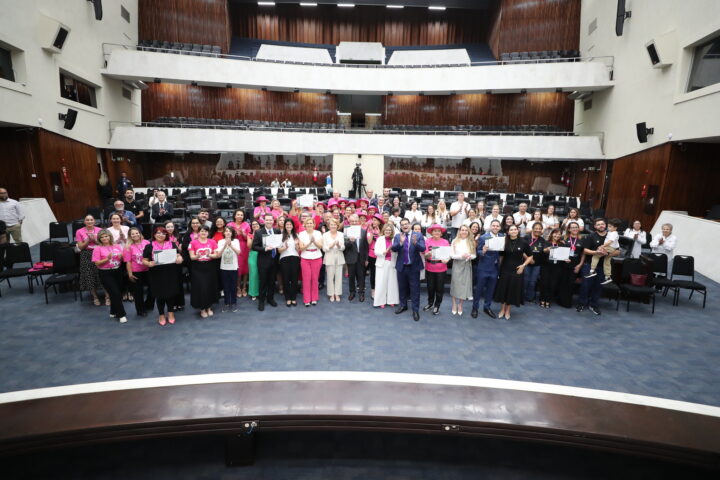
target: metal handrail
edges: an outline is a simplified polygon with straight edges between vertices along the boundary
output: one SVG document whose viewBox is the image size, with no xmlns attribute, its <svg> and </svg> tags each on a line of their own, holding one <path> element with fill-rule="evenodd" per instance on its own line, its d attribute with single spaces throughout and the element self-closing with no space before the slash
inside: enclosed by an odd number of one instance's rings
<svg viewBox="0 0 720 480">
<path fill-rule="evenodd" d="M 494 60 L 490 61 L 463 63 L 452 63 L 408 65 L 328 63 L 305 62 L 299 61 L 264 59 L 254 57 L 185 50 L 157 47 L 149 47 L 137 45 L 128 45 L 106 42 L 102 44 L 104 57 L 110 55 L 106 50 L 106 46 L 120 47 L 126 50 L 133 50 L 175 54 L 237 60 L 294 65 L 355 68 L 386 68 L 390 69 L 399 68 L 448 68 L 482 66 L 514 65 L 525 64 L 568 63 L 602 61 L 611 69 L 614 63 L 614 56 L 568 57 L 549 59 Z"/>
</svg>

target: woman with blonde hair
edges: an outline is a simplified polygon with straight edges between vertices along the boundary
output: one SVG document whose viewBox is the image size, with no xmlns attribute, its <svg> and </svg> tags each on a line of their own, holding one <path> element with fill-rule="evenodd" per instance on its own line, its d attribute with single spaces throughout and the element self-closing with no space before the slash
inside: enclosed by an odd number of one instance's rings
<svg viewBox="0 0 720 480">
<path fill-rule="evenodd" d="M 452 300 L 452 315 L 463 315 L 462 305 L 464 300 L 472 299 L 473 290 L 472 281 L 472 261 L 476 256 L 476 243 L 467 225 L 463 225 L 458 229 L 458 234 L 451 244 L 451 257 L 453 261 L 450 292 Z"/>
<path fill-rule="evenodd" d="M 338 230 L 340 224 L 335 219 L 331 219 L 328 223 L 329 231 L 325 232 L 322 237 L 322 248 L 325 253 L 323 262 L 326 268 L 327 288 L 327 293 L 331 302 L 339 302 L 342 294 L 342 274 L 345 263 L 344 255 L 345 245 L 344 234 Z"/>
<path fill-rule="evenodd" d="M 395 265 L 398 254 L 391 249 L 395 232 L 394 227 L 390 224 L 385 224 L 381 231 L 382 235 L 375 240 L 374 252 L 376 256 L 375 269 L 376 267 L 376 275 L 374 303 L 375 307 L 385 308 L 386 305 L 394 306 L 399 303 L 399 289 L 396 269 Z"/>
</svg>

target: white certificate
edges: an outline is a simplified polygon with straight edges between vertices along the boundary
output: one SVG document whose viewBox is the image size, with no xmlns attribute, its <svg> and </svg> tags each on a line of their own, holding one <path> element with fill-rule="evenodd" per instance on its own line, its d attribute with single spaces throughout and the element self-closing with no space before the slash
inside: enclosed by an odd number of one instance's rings
<svg viewBox="0 0 720 480">
<path fill-rule="evenodd" d="M 170 264 L 174 264 L 176 261 L 177 252 L 176 249 L 168 249 L 166 250 L 161 250 L 153 252 L 155 264 L 159 265 Z"/>
<path fill-rule="evenodd" d="M 282 239 L 282 235 L 278 234 L 266 235 L 268 236 L 263 237 L 263 240 L 265 248 L 269 247 L 272 248 L 277 248 L 281 247 L 283 243 Z"/>
<path fill-rule="evenodd" d="M 297 198 L 297 205 L 303 208 L 305 207 L 312 208 L 313 206 L 314 200 L 314 196 L 311 194 L 306 194 Z"/>
<path fill-rule="evenodd" d="M 361 233 L 361 226 L 350 226 L 344 227 L 343 231 L 346 237 L 349 238 L 357 239 L 360 237 Z"/>
<path fill-rule="evenodd" d="M 494 237 L 486 240 L 486 245 L 488 246 L 488 250 L 493 251 L 500 251 L 504 250 L 505 246 L 505 237 Z"/>
<path fill-rule="evenodd" d="M 549 259 L 551 260 L 564 261 L 570 259 L 570 253 L 571 249 L 568 247 L 557 247 L 555 248 L 551 248 L 550 253 Z"/>
<path fill-rule="evenodd" d="M 449 260 L 451 256 L 451 246 L 440 246 L 438 247 L 432 247 L 432 260 Z"/>
</svg>

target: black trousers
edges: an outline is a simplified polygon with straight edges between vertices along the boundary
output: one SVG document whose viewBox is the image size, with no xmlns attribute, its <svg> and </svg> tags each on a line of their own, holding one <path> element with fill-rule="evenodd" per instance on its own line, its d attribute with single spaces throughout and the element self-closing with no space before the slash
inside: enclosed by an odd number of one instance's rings
<svg viewBox="0 0 720 480">
<path fill-rule="evenodd" d="M 426 271 L 426 280 L 428 292 L 428 305 L 432 305 L 438 308 L 441 304 L 443 299 L 446 276 L 446 272 L 432 272 Z"/>
<path fill-rule="evenodd" d="M 264 304 L 265 302 L 274 301 L 275 283 L 277 272 L 277 261 L 258 263 L 259 289 L 259 294 L 258 299 L 261 304 Z"/>
<path fill-rule="evenodd" d="M 298 282 L 300 271 L 300 256 L 288 256 L 281 259 L 279 263 L 279 266 L 282 277 L 283 283 L 284 296 L 286 301 L 295 301 L 298 293 Z"/>
<path fill-rule="evenodd" d="M 110 299 L 110 314 L 119 318 L 127 315 L 123 306 L 122 293 L 123 274 L 120 268 L 116 268 L 114 269 L 99 269 L 99 276 L 106 293 Z"/>
<path fill-rule="evenodd" d="M 375 287 L 376 272 L 375 270 L 376 258 L 374 257 L 368 257 L 368 267 L 370 271 L 370 286 L 374 291 Z"/>
<path fill-rule="evenodd" d="M 353 264 L 347 264 L 348 271 L 349 277 L 349 293 L 353 294 L 357 291 L 361 293 L 365 293 L 365 276 L 366 278 L 365 270 L 366 268 L 363 260 Z"/>
<path fill-rule="evenodd" d="M 165 315 L 165 311 L 167 308 L 167 312 L 175 312 L 175 298 L 167 299 L 163 299 L 157 298 L 156 301 L 158 313 L 161 315 Z"/>
<path fill-rule="evenodd" d="M 135 281 L 129 280 L 129 287 L 134 299 L 136 314 L 143 314 L 152 309 L 154 302 L 152 295 L 149 288 L 149 282 L 148 271 L 142 272 L 133 272 L 133 275 L 138 279 Z M 145 290 L 148 286 L 148 292 L 146 297 Z"/>
</svg>

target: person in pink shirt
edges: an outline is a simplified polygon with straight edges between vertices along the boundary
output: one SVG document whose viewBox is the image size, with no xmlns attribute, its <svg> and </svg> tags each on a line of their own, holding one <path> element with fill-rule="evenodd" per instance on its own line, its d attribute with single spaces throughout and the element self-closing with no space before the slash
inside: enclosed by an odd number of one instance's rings
<svg viewBox="0 0 720 480">
<path fill-rule="evenodd" d="M 238 278 L 237 297 L 244 297 L 248 296 L 247 289 L 249 269 L 248 262 L 250 248 L 247 247 L 247 241 L 250 231 L 250 227 L 249 223 L 245 221 L 245 212 L 241 209 L 237 209 L 233 214 L 233 220 L 227 225 L 235 230 L 236 237 L 240 243 L 240 253 L 238 256 Z"/>
<path fill-rule="evenodd" d="M 143 264 L 150 269 L 148 273 L 151 294 L 155 299 L 159 315 L 158 322 L 163 327 L 166 323 L 175 324 L 174 312 L 176 308 L 176 300 L 181 291 L 180 277 L 183 258 L 177 250 L 175 263 L 159 264 L 155 262 L 154 254 L 164 250 L 172 250 L 176 248 L 175 244 L 168 240 L 169 235 L 164 227 L 157 227 L 153 234 L 153 241 L 143 249 Z M 167 321 L 165 314 L 167 307 Z"/>
<path fill-rule="evenodd" d="M 145 239 L 136 227 L 131 227 L 128 233 L 129 239 L 124 249 L 123 256 L 127 271 L 129 282 L 129 286 L 134 299 L 136 312 L 138 316 L 147 316 L 147 310 L 152 308 L 154 300 L 150 292 L 145 298 L 145 286 L 149 287 L 148 267 L 143 262 L 143 253 L 146 246 L 151 243 Z"/>
<path fill-rule="evenodd" d="M 214 239 L 208 238 L 209 230 L 206 226 L 201 226 L 198 232 L 198 238 L 190 242 L 189 253 L 192 263 L 191 303 L 192 307 L 200 310 L 200 315 L 203 319 L 214 315 L 211 306 L 218 301 L 219 297 L 218 274 L 218 264 L 214 260 L 218 258 L 217 251 L 218 246 Z"/>
<path fill-rule="evenodd" d="M 272 200 L 271 205 L 270 212 L 275 220 L 277 225 L 277 221 L 279 217 L 284 216 L 285 213 L 279 201 L 280 200 L 274 199 L 276 200 Z"/>
<path fill-rule="evenodd" d="M 120 323 L 126 323 L 127 319 L 122 300 L 122 273 L 121 266 L 123 259 L 123 247 L 118 244 L 114 244 L 112 234 L 107 230 L 102 230 L 97 234 L 98 244 L 93 250 L 92 260 L 99 270 L 99 276 L 106 293 L 110 298 L 110 318 L 118 318 Z"/>
<path fill-rule="evenodd" d="M 260 196 L 254 201 L 259 205 L 254 208 L 253 214 L 253 218 L 258 219 L 263 216 L 267 213 L 271 213 L 269 207 L 267 207 L 267 200 L 265 196 Z"/>
<path fill-rule="evenodd" d="M 428 291 L 428 303 L 423 309 L 423 311 L 428 311 L 432 309 L 434 315 L 438 315 L 443 298 L 446 276 L 448 259 L 444 260 L 433 260 L 432 249 L 439 247 L 446 247 L 450 246 L 449 241 L 442 237 L 446 230 L 445 228 L 438 224 L 434 224 L 427 228 L 427 233 L 431 236 L 426 241 L 426 249 L 425 253 L 426 263 L 426 279 Z"/>
<path fill-rule="evenodd" d="M 375 243 L 377 239 L 381 234 L 381 229 L 384 222 L 382 216 L 376 214 L 372 218 L 370 227 L 367 228 L 367 239 L 369 247 L 368 256 L 368 267 L 370 271 L 370 275 L 371 297 L 374 298 L 375 294 L 376 272 L 375 266 L 376 264 Z"/>
<path fill-rule="evenodd" d="M 100 307 L 101 303 L 98 297 L 97 290 L 101 283 L 97 267 L 93 264 L 92 257 L 94 248 L 98 245 L 97 240 L 97 236 L 101 229 L 95 225 L 95 218 L 91 215 L 86 215 L 84 219 L 84 227 L 78 230 L 75 235 L 76 246 L 80 252 L 79 279 L 79 287 L 81 291 L 90 291 L 95 305 Z M 106 305 L 110 307 L 110 297 L 106 294 Z"/>
</svg>

